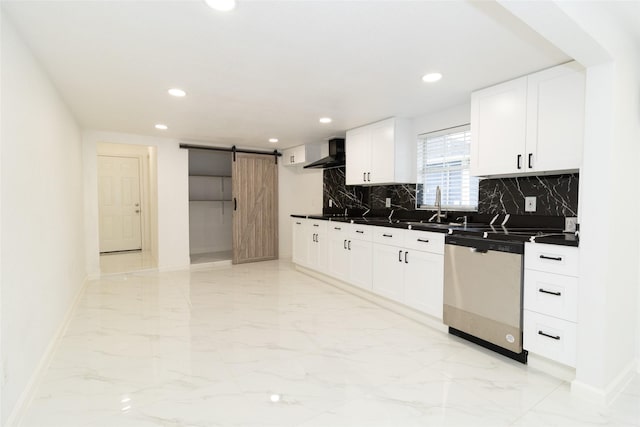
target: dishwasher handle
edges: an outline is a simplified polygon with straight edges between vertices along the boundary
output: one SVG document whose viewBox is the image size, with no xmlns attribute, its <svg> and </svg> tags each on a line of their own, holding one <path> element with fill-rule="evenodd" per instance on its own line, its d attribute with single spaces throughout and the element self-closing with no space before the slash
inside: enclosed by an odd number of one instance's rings
<svg viewBox="0 0 640 427">
<path fill-rule="evenodd" d="M 488 249 L 482 249 L 474 247 L 470 247 L 470 250 L 471 252 L 483 254 L 488 252 Z"/>
</svg>

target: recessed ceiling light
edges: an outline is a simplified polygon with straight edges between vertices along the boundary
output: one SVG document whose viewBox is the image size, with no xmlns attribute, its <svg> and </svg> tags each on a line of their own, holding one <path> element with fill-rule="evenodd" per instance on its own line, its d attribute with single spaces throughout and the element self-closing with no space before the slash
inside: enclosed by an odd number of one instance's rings
<svg viewBox="0 0 640 427">
<path fill-rule="evenodd" d="M 426 82 L 434 82 L 438 81 L 442 78 L 442 74 L 440 73 L 428 73 L 430 74 L 425 74 L 422 78 L 423 81 Z"/>
<path fill-rule="evenodd" d="M 270 138 L 268 141 L 271 143 L 277 143 L 279 141 L 278 138 Z"/>
<path fill-rule="evenodd" d="M 327 124 L 332 122 L 332 119 L 328 117 L 322 117 L 324 118 L 320 118 L 319 121 L 320 123 Z"/>
<path fill-rule="evenodd" d="M 229 11 L 234 9 L 236 5 L 236 4 L 235 0 L 205 0 L 205 3 L 210 7 L 216 10 L 221 11 Z"/>
<path fill-rule="evenodd" d="M 176 97 L 182 97 L 186 96 L 186 92 L 184 90 L 177 88 L 172 88 L 168 90 L 168 92 L 169 94 Z"/>
<path fill-rule="evenodd" d="M 168 128 L 168 126 L 164 124 L 156 124 L 155 127 L 156 129 L 163 130 L 167 130 Z"/>
</svg>

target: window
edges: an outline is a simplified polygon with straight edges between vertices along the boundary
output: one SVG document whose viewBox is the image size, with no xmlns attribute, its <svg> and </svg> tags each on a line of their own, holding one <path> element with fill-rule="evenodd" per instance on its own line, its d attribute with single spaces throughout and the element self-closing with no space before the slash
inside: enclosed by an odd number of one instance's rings
<svg viewBox="0 0 640 427">
<path fill-rule="evenodd" d="M 465 125 L 431 133 L 424 134 L 419 136 L 417 153 L 418 161 L 417 208 L 435 209 L 436 186 L 441 188 L 441 207 L 445 209 L 466 210 L 476 210 L 478 203 L 478 178 L 471 176 L 469 171 L 470 159 L 470 146 L 471 138 L 469 125 Z"/>
</svg>

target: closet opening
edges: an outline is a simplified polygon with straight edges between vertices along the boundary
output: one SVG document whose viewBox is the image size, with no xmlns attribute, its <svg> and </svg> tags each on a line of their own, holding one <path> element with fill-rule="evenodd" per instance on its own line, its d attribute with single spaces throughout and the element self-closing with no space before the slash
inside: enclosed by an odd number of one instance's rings
<svg viewBox="0 0 640 427">
<path fill-rule="evenodd" d="M 226 261 L 231 261 L 233 254 L 233 239 L 232 235 L 233 219 L 232 184 L 232 153 L 228 152 L 197 149 L 189 149 L 189 221 L 190 255 L 191 264 L 199 264 Z"/>
</svg>

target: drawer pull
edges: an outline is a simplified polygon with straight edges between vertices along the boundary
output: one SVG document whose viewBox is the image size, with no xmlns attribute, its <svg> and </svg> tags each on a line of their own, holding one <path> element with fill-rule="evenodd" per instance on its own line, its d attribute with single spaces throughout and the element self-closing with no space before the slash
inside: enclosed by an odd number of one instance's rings
<svg viewBox="0 0 640 427">
<path fill-rule="evenodd" d="M 314 227 L 319 227 L 319 224 L 313 224 Z"/>
<path fill-rule="evenodd" d="M 384 234 L 381 236 L 385 237 L 389 237 L 389 238 L 394 236 L 390 234 Z"/>
<path fill-rule="evenodd" d="M 422 239 L 418 238 L 417 241 L 420 242 L 427 243 L 430 241 L 427 239 Z"/>
<path fill-rule="evenodd" d="M 341 227 L 334 227 L 335 230 L 341 230 Z"/>
<path fill-rule="evenodd" d="M 296 222 L 297 225 L 301 225 L 303 223 L 299 222 Z"/>
<path fill-rule="evenodd" d="M 362 234 L 365 232 L 362 230 L 356 230 L 356 233 Z"/>
<path fill-rule="evenodd" d="M 546 290 L 542 288 L 539 288 L 539 292 L 542 293 L 548 294 L 556 296 L 561 296 L 561 292 L 555 292 Z"/>
<path fill-rule="evenodd" d="M 561 338 L 560 336 L 556 336 L 547 334 L 542 331 L 541 332 L 539 329 L 538 334 L 546 337 L 551 338 L 555 340 L 560 340 Z"/>
<path fill-rule="evenodd" d="M 562 261 L 562 257 L 555 257 L 543 255 L 539 255 L 540 259 L 543 259 L 557 261 Z"/>
</svg>

